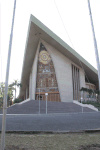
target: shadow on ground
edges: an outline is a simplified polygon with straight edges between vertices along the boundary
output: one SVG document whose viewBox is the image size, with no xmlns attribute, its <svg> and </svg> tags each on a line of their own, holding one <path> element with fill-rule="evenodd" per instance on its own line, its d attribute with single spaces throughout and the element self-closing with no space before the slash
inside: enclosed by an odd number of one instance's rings
<svg viewBox="0 0 100 150">
<path fill-rule="evenodd" d="M 100 144 L 93 144 L 89 145 L 83 146 L 84 145 L 80 146 L 81 147 L 77 150 L 100 150 Z"/>
<path fill-rule="evenodd" d="M 27 148 L 21 147 L 12 145 L 8 146 L 10 145 L 6 146 L 4 150 L 30 150 Z M 34 148 L 33 150 L 35 150 Z"/>
<path fill-rule="evenodd" d="M 78 150 L 100 150 L 100 144 L 90 144 L 92 145 L 87 145 L 85 146 L 81 145 Z M 7 146 L 6 145 L 5 150 L 31 150 L 31 149 L 26 148 L 12 145 L 11 146 Z M 34 150 L 36 149 L 32 148 L 32 150 Z"/>
</svg>

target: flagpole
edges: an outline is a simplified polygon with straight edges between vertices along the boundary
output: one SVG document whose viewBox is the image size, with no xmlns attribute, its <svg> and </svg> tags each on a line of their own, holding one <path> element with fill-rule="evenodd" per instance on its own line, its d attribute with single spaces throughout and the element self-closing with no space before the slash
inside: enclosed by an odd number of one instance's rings
<svg viewBox="0 0 100 150">
<path fill-rule="evenodd" d="M 16 4 L 16 0 L 14 2 L 13 16 L 12 20 L 12 24 L 10 37 L 9 46 L 8 55 L 7 66 L 6 73 L 5 88 L 4 96 L 3 105 L 3 110 L 2 123 L 2 127 L 1 142 L 1 150 L 4 150 L 5 144 L 5 137 L 6 123 L 6 118 L 7 104 L 7 98 L 8 86 L 9 72 L 10 63 L 11 49 L 12 45 L 13 31 L 14 20 L 15 12 Z"/>
<path fill-rule="evenodd" d="M 91 23 L 93 35 L 94 40 L 95 54 L 97 66 L 98 71 L 98 75 L 99 85 L 99 91 L 100 89 L 100 66 L 99 62 L 100 64 L 99 60 L 99 56 L 98 52 L 97 41 L 96 40 L 94 28 L 92 16 L 90 4 L 90 1 L 88 0 L 88 4 L 90 15 Z M 99 99 L 100 101 L 100 97 L 99 95 Z"/>
</svg>

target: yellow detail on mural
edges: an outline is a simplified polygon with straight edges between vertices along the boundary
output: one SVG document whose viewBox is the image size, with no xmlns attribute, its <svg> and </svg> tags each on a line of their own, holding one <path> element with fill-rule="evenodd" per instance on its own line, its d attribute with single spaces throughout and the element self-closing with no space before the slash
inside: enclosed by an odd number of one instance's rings
<svg viewBox="0 0 100 150">
<path fill-rule="evenodd" d="M 42 50 L 39 55 L 39 61 L 44 64 L 48 64 L 49 63 L 51 59 L 48 52 L 44 50 Z"/>
</svg>

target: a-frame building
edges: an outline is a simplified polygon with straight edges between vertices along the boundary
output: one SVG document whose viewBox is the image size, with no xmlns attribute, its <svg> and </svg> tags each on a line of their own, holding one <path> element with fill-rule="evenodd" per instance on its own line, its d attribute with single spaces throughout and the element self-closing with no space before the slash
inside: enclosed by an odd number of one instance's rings
<svg viewBox="0 0 100 150">
<path fill-rule="evenodd" d="M 30 17 L 29 26 L 28 30 L 26 43 L 24 60 L 23 62 L 22 75 L 21 79 L 22 87 L 20 90 L 19 98 L 23 99 L 23 100 L 27 99 L 38 100 L 38 99 L 45 100 L 45 93 L 48 93 L 48 100 L 51 101 L 71 102 L 74 100 L 79 100 L 80 98 L 80 88 L 83 87 L 93 88 L 92 89 L 98 88 L 98 81 L 97 70 L 67 44 L 49 29 L 42 23 L 32 15 Z M 86 76 L 88 77 L 90 83 L 86 83 L 88 82 Z"/>
</svg>

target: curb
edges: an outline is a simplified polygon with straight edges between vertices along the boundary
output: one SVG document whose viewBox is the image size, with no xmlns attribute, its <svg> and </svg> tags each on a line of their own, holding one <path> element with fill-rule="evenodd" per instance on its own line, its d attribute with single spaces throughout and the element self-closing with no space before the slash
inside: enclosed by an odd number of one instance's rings
<svg viewBox="0 0 100 150">
<path fill-rule="evenodd" d="M 88 133 L 93 133 L 100 132 L 100 129 L 95 129 L 93 130 L 89 129 L 91 130 L 86 130 L 83 132 Z"/>
<path fill-rule="evenodd" d="M 43 116 L 50 115 L 67 115 L 80 114 L 85 114 L 89 113 L 87 114 L 94 113 L 100 113 L 100 111 L 96 112 L 97 111 L 92 112 L 78 112 L 64 113 L 46 113 L 48 114 L 43 113 L 42 115 L 42 113 L 38 114 L 40 113 L 34 114 L 5 114 L 8 116 L 12 115 L 10 116 L 14 115 L 18 116 L 16 115 L 20 116 L 19 115 L 25 116 L 23 115 L 29 115 L 40 116 L 45 115 Z M 0 114 L 1 117 L 3 114 Z"/>
<path fill-rule="evenodd" d="M 95 133 L 100 132 L 100 129 L 96 129 L 92 130 L 90 129 L 88 130 L 78 130 L 80 131 L 77 130 L 73 131 L 75 130 L 69 131 L 6 131 L 7 134 L 13 134 L 11 133 L 16 134 L 67 134 L 71 133 L 69 134 L 78 133 Z M 0 132 L 1 134 L 1 130 Z"/>
</svg>

